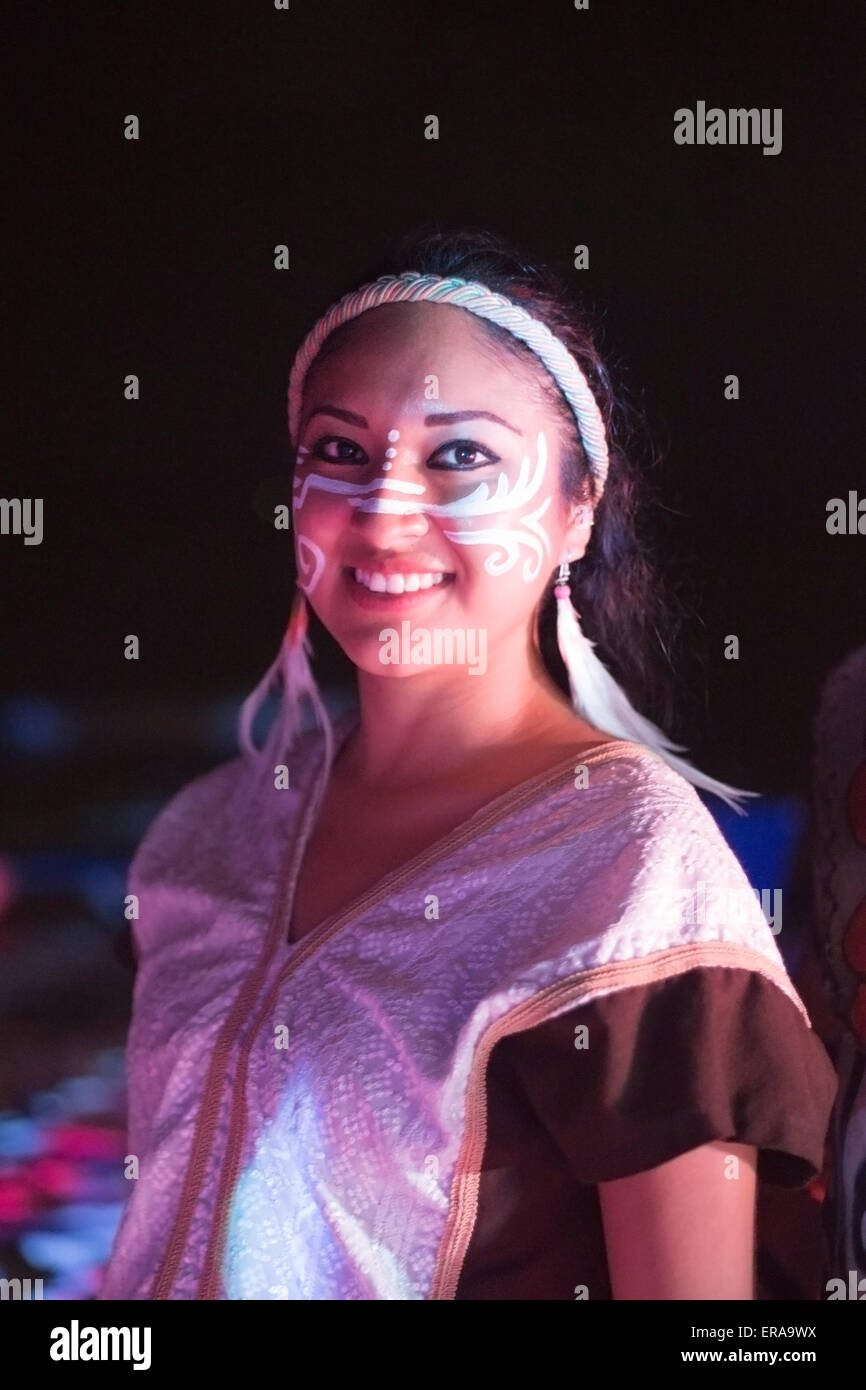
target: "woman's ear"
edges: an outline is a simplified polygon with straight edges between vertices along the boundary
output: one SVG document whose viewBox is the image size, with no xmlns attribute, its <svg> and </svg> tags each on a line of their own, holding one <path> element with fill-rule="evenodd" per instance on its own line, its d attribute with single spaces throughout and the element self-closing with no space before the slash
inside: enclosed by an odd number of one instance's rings
<svg viewBox="0 0 866 1390">
<path fill-rule="evenodd" d="M 563 540 L 563 551 L 572 562 L 582 558 L 590 541 L 594 519 L 594 511 L 590 502 L 572 503 L 569 515 L 569 525 Z"/>
</svg>

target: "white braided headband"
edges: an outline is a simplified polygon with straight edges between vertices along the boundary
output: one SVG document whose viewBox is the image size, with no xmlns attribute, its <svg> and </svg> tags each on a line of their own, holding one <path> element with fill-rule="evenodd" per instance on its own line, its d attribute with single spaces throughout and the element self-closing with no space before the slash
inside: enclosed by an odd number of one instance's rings
<svg viewBox="0 0 866 1390">
<path fill-rule="evenodd" d="M 512 301 L 478 283 L 455 277 L 445 278 L 409 270 L 398 276 L 386 275 L 347 294 L 326 312 L 305 337 L 290 370 L 288 394 L 289 436 L 297 444 L 303 386 L 310 366 L 328 335 L 344 323 L 379 305 L 407 301 L 430 301 L 455 305 L 505 328 L 533 351 L 559 386 L 574 413 L 600 498 L 604 489 L 608 471 L 608 450 L 603 419 L 590 387 L 574 357 L 548 327 Z"/>
</svg>

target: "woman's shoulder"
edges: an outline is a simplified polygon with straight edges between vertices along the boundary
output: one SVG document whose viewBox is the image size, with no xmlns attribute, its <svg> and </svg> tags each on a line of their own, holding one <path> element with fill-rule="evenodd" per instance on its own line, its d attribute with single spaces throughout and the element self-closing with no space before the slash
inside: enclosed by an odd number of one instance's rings
<svg viewBox="0 0 866 1390">
<path fill-rule="evenodd" d="M 622 973 L 660 979 L 684 963 L 747 965 L 772 977 L 794 998 L 776 939 L 776 922 L 767 922 L 764 896 L 751 885 L 745 869 L 694 786 L 650 748 L 625 740 L 608 740 L 582 752 L 527 805 L 520 806 L 514 821 L 503 821 L 503 839 L 510 855 L 524 853 L 525 881 L 546 902 L 541 932 L 534 927 L 533 948 L 564 970 L 598 968 L 615 961 Z"/>
<path fill-rule="evenodd" d="M 575 833 L 583 834 L 587 823 L 616 837 L 620 842 L 640 840 L 646 854 L 658 854 L 679 862 L 691 856 L 697 861 L 715 855 L 721 859 L 720 867 L 730 867 L 732 856 L 715 818 L 693 784 L 656 750 L 634 740 L 603 734 L 593 738 L 559 742 L 551 747 L 561 756 L 561 795 L 546 799 L 551 814 L 558 820 L 557 811 L 572 821 Z"/>
<path fill-rule="evenodd" d="M 700 802 L 693 784 L 657 750 L 642 742 L 581 725 L 578 731 L 570 731 L 567 722 L 550 735 L 546 741 L 547 755 L 551 765 L 559 758 L 565 763 L 572 757 L 576 765 L 613 772 L 614 776 L 605 779 L 605 786 L 620 782 L 646 794 L 658 793 L 676 797 L 689 803 Z"/>
</svg>

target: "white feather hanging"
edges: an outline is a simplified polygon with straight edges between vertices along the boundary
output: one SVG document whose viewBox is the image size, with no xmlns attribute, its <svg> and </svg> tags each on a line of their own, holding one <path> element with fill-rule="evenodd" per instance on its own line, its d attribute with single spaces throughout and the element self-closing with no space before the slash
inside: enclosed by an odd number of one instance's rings
<svg viewBox="0 0 866 1390">
<path fill-rule="evenodd" d="M 740 815 L 746 814 L 737 799 L 760 795 L 755 792 L 735 788 L 709 777 L 675 754 L 687 750 L 669 739 L 661 729 L 634 709 L 624 692 L 595 654 L 594 645 L 583 633 L 566 582 L 561 577 L 555 589 L 557 608 L 557 634 L 559 649 L 568 673 L 573 706 L 581 717 L 603 732 L 646 745 L 692 784 L 718 796 Z"/>
<path fill-rule="evenodd" d="M 252 756 L 261 756 L 270 748 L 280 759 L 287 754 L 302 726 L 301 702 L 305 695 L 310 699 L 325 740 L 325 769 L 330 770 L 333 754 L 333 732 L 331 722 L 317 686 L 309 661 L 312 651 L 308 634 L 308 613 L 304 593 L 297 590 L 289 622 L 278 654 L 254 690 L 242 704 L 239 717 L 238 740 L 242 750 Z M 258 749 L 253 738 L 253 726 L 257 714 L 274 686 L 282 685 L 280 711 L 262 749 Z"/>
</svg>

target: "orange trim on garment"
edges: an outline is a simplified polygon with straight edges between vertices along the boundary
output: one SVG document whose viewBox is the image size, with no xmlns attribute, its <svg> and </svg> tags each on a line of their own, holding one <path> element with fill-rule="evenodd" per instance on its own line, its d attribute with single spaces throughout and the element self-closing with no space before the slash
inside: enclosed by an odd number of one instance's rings
<svg viewBox="0 0 866 1390">
<path fill-rule="evenodd" d="M 475 1051 L 466 1093 L 464 1135 L 452 1180 L 449 1211 L 434 1270 L 430 1300 L 454 1299 L 476 1220 L 487 1125 L 486 1070 L 491 1051 L 503 1037 L 532 1028 L 565 1011 L 563 1007 L 578 1004 L 603 991 L 646 985 L 665 980 L 701 966 L 725 966 L 759 972 L 778 986 L 797 1007 L 811 1030 L 811 1021 L 783 966 L 778 965 L 756 950 L 738 943 L 713 942 L 689 944 L 664 950 L 635 961 L 615 962 L 591 969 L 551 985 L 495 1021 L 483 1035 Z"/>
</svg>

